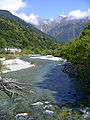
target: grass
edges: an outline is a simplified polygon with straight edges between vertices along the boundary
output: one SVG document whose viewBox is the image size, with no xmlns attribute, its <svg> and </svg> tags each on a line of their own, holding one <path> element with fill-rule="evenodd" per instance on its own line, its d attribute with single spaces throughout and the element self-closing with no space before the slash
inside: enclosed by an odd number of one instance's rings
<svg viewBox="0 0 90 120">
<path fill-rule="evenodd" d="M 13 59 L 17 58 L 12 54 L 0 54 L 0 58 L 4 58 L 4 56 L 6 60 Z"/>
</svg>

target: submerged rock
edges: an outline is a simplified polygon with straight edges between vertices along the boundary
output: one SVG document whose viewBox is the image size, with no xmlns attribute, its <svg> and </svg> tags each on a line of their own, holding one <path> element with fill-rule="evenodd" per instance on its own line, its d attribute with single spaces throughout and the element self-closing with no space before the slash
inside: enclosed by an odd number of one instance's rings
<svg viewBox="0 0 90 120">
<path fill-rule="evenodd" d="M 88 112 L 87 112 L 82 116 L 85 118 L 90 118 L 90 113 Z"/>
<path fill-rule="evenodd" d="M 47 109 L 52 108 L 52 105 L 45 105 L 43 108 L 43 109 Z"/>
<path fill-rule="evenodd" d="M 43 103 L 41 102 L 37 102 L 30 105 L 35 106 L 43 105 Z"/>
<path fill-rule="evenodd" d="M 45 110 L 45 112 L 43 113 L 52 114 L 55 112 L 49 110 Z"/>
<path fill-rule="evenodd" d="M 86 118 L 90 118 L 90 107 L 85 107 L 87 108 L 81 109 L 79 110 L 83 113 L 83 117 Z"/>
<path fill-rule="evenodd" d="M 15 116 L 16 120 L 19 120 L 17 119 L 22 120 L 26 120 L 28 117 L 28 113 L 20 113 Z"/>
<path fill-rule="evenodd" d="M 47 101 L 45 101 L 45 104 L 49 104 L 49 102 Z"/>
</svg>

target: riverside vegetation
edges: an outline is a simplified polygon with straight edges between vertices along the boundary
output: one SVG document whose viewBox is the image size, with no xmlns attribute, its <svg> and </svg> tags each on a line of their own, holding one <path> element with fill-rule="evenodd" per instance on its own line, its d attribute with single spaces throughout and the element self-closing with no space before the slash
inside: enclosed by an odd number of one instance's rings
<svg viewBox="0 0 90 120">
<path fill-rule="evenodd" d="M 0 46 L 1 56 L 3 55 L 7 56 L 11 53 L 4 53 L 6 52 L 2 49 L 6 46 L 18 47 L 22 49 L 22 52 L 19 54 L 39 54 L 44 55 L 51 54 L 55 56 L 59 56 L 66 59 L 72 63 L 72 65 L 67 65 L 64 71 L 69 73 L 70 72 L 68 68 L 70 68 L 71 72 L 71 74 L 73 70 L 75 75 L 76 80 L 78 80 L 81 82 L 83 90 L 89 95 L 90 91 L 89 92 L 90 85 L 89 87 L 90 78 L 89 80 L 90 70 L 90 63 L 89 65 L 90 57 L 89 51 L 90 49 L 90 22 L 88 25 L 84 30 L 81 35 L 77 38 L 72 40 L 68 43 L 63 45 L 59 43 L 52 41 L 51 40 L 48 36 L 45 35 L 40 33 L 40 34 L 36 32 L 26 25 L 22 24 L 18 21 L 13 21 L 12 19 L 8 19 L 8 18 L 2 15 L 0 17 Z M 53 116 L 53 120 L 55 116 L 55 119 L 56 120 L 56 116 L 58 116 L 57 119 L 58 120 L 63 119 L 67 120 L 68 118 L 76 120 L 78 120 L 78 118 L 83 119 L 78 113 L 71 111 L 70 113 L 70 109 L 68 109 L 65 105 L 64 108 L 60 108 L 63 110 L 60 112 L 59 113 L 57 108 L 56 112 L 60 114 Z M 8 95 L 8 91 L 10 95 L 10 97 L 11 97 L 13 93 L 10 93 L 10 91 L 7 90 L 7 88 L 12 89 L 16 89 L 22 90 L 21 85 L 20 83 L 15 83 L 11 82 L 7 83 L 5 82 L 7 81 L 1 80 L 0 85 L 1 85 L 0 89 L 4 90 Z M 0 70 L 2 67 L 1 61 L 0 60 Z M 46 119 L 51 119 L 50 115 L 49 118 L 46 115 Z M 38 117 L 39 118 L 41 119 L 40 116 L 42 117 L 41 113 Z M 86 105 L 82 105 L 84 109 L 85 106 Z M 18 95 L 17 93 L 14 94 Z M 26 92 L 28 92 L 27 90 Z M 88 105 L 89 107 L 89 104 Z"/>
<path fill-rule="evenodd" d="M 1 14 L 2 12 L 1 10 L 0 14 L 0 56 L 2 57 L 6 57 L 6 59 L 15 58 L 14 56 L 10 54 L 10 51 L 4 52 L 6 51 L 2 49 L 6 46 L 18 47 L 22 49 L 22 52 L 20 53 L 16 52 L 16 54 L 23 55 L 36 54 L 46 55 L 50 54 L 54 56 L 59 56 L 66 59 L 72 63 L 76 65 L 78 67 L 76 70 L 74 66 L 74 68 L 77 72 L 77 69 L 78 69 L 79 73 L 79 75 L 84 81 L 88 81 L 89 83 L 90 66 L 89 61 L 90 63 L 90 56 L 89 52 L 90 46 L 90 21 L 88 25 L 88 27 L 87 25 L 81 35 L 77 38 L 72 40 L 68 43 L 64 44 L 65 45 L 52 41 L 50 37 L 46 36 L 46 34 L 42 33 L 39 32 L 41 31 L 35 32 L 38 30 L 36 29 L 28 24 L 29 23 L 25 23 L 24 21 L 17 17 L 12 15 L 12 14 L 6 11 L 4 11 L 4 14 Z M 0 65 L 1 67 L 3 66 L 1 65 Z"/>
<path fill-rule="evenodd" d="M 38 30 L 28 23 L 25 22 L 19 18 L 13 15 L 8 12 L 4 11 L 4 14 L 1 10 L 0 15 L 0 48 L 3 48 L 7 46 L 14 47 L 18 47 L 22 49 L 23 49 L 23 53 L 32 54 L 39 54 L 43 55 L 48 54 L 56 54 L 57 51 L 58 53 L 58 49 L 62 48 L 61 47 L 60 43 L 57 43 L 51 40 L 51 39 L 52 38 Z"/>
<path fill-rule="evenodd" d="M 90 72 L 90 50 L 89 52 L 90 48 L 90 21 L 88 25 L 89 26 L 86 26 L 84 30 L 80 36 L 76 39 L 71 40 L 70 43 L 65 44 L 62 49 L 63 58 L 65 58 L 75 65 L 75 66 L 72 67 L 75 74 L 77 72 L 76 78 L 77 76 L 78 80 L 82 83 L 83 90 L 84 88 L 88 95 L 89 93 L 90 95 L 89 87 L 90 89 L 90 76 L 89 78 Z"/>
</svg>

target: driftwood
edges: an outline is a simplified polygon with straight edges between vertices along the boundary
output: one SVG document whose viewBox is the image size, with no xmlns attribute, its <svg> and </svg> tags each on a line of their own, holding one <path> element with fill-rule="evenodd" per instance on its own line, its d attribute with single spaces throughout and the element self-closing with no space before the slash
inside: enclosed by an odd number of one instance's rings
<svg viewBox="0 0 90 120">
<path fill-rule="evenodd" d="M 1 78 L 0 81 L 0 90 L 5 92 L 10 98 L 13 98 L 14 95 L 18 96 L 21 95 L 22 96 L 20 93 L 14 92 L 8 89 L 14 89 L 22 91 L 25 93 L 30 93 L 28 94 L 33 93 L 35 93 L 33 91 L 29 91 L 29 90 L 23 87 L 20 86 L 26 86 L 24 85 L 31 86 L 32 86 L 32 84 L 22 83 L 10 81 L 5 81 L 5 80 Z"/>
</svg>

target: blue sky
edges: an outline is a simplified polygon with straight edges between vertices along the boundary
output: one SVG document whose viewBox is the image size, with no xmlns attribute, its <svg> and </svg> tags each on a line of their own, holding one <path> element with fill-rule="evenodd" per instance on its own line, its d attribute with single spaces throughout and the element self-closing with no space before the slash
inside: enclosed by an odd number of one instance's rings
<svg viewBox="0 0 90 120">
<path fill-rule="evenodd" d="M 77 19 L 84 18 L 88 16 L 89 16 L 90 19 L 90 0 L 0 0 L 0 9 L 4 10 L 8 10 L 9 11 L 13 14 L 19 17 L 27 22 L 31 23 L 38 24 L 38 17 L 46 19 L 51 18 L 53 18 L 57 16 L 57 15 L 61 15 L 61 14 L 65 15 L 70 19 Z"/>
<path fill-rule="evenodd" d="M 27 3 L 28 6 L 24 8 L 22 8 L 17 12 L 24 12 L 26 14 L 34 13 L 35 14 L 40 16 L 38 17 L 45 18 L 51 18 L 63 13 L 67 15 L 70 11 L 75 10 L 87 11 L 89 9 L 90 5 L 90 0 L 22 0 L 22 1 Z"/>
</svg>

